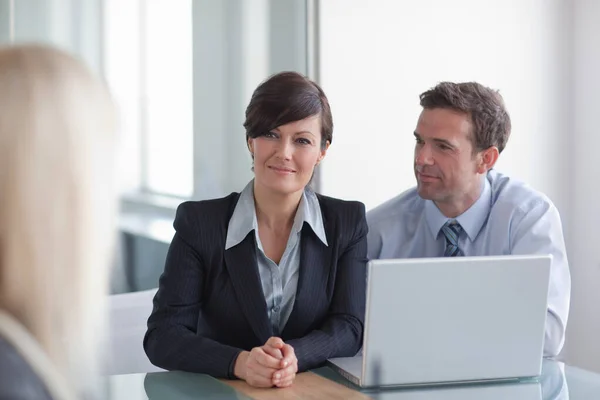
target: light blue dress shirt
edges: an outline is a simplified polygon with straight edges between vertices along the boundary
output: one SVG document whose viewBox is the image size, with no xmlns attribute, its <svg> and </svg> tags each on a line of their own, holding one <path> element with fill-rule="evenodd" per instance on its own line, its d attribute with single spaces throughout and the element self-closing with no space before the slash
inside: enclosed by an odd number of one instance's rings
<svg viewBox="0 0 600 400">
<path fill-rule="evenodd" d="M 561 222 L 558 210 L 546 196 L 523 183 L 491 170 L 483 180 L 481 196 L 473 205 L 456 219 L 463 229 L 459 237 L 459 246 L 466 256 L 552 254 L 552 258 L 544 350 L 544 356 L 556 356 L 563 347 L 570 302 L 570 275 Z M 445 239 L 441 229 L 448 220 L 432 201 L 421 199 L 415 187 L 371 210 L 367 215 L 369 230 L 368 237 L 369 259 L 434 257 L 443 256 L 445 247 Z"/>
<path fill-rule="evenodd" d="M 263 291 L 267 307 L 268 316 L 272 326 L 274 335 L 279 336 L 283 330 L 292 311 L 296 295 L 300 265 L 301 231 L 305 222 L 309 224 L 311 228 L 320 240 L 327 245 L 322 215 L 318 199 L 310 189 L 306 189 L 301 198 L 287 244 L 281 259 L 279 265 L 266 256 L 259 236 L 253 190 L 254 181 L 250 181 L 241 193 L 231 218 L 229 222 L 225 248 L 226 250 L 240 243 L 247 236 L 249 232 L 254 231 L 257 247 L 257 263 Z"/>
</svg>

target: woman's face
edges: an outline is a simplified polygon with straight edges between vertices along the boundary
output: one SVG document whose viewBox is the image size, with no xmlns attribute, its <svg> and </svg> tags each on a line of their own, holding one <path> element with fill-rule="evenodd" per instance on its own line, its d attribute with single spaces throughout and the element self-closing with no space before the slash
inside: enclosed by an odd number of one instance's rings
<svg viewBox="0 0 600 400">
<path fill-rule="evenodd" d="M 329 143 L 326 143 L 325 149 L 321 149 L 321 115 L 316 115 L 282 125 L 256 138 L 248 138 L 248 144 L 249 148 L 254 157 L 254 170 L 256 183 L 275 192 L 282 194 L 290 194 L 303 190 L 310 180 L 315 167 L 325 156 Z"/>
</svg>

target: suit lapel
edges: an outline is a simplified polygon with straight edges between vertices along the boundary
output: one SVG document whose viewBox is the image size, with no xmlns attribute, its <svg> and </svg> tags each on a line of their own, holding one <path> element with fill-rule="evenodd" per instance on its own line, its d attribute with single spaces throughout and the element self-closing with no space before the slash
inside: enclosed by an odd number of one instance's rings
<svg viewBox="0 0 600 400">
<path fill-rule="evenodd" d="M 258 270 L 256 248 L 254 231 L 251 231 L 242 242 L 225 251 L 225 262 L 239 305 L 253 329 L 260 343 L 264 344 L 269 337 L 272 336 L 272 329 L 268 318 L 266 304 Z"/>
<path fill-rule="evenodd" d="M 325 292 L 328 280 L 329 268 L 330 249 L 316 236 L 308 224 L 305 222 L 301 234 L 301 241 L 300 260 L 298 284 L 294 306 L 290 316 L 281 336 L 290 337 L 297 337 L 303 334 L 307 326 L 309 327 L 314 319 L 314 311 L 317 307 L 318 301 L 324 297 L 317 294 Z"/>
</svg>

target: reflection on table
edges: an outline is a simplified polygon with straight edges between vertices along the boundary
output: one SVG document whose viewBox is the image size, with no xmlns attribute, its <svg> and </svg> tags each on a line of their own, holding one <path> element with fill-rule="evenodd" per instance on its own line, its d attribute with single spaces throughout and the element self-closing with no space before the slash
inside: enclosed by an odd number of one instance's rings
<svg viewBox="0 0 600 400">
<path fill-rule="evenodd" d="M 161 400 L 166 399 L 180 400 L 204 398 L 219 399 L 242 399 L 315 398 L 353 399 L 406 400 L 437 399 L 444 400 L 499 399 L 543 400 L 570 399 L 563 364 L 555 361 L 544 360 L 542 375 L 537 379 L 526 379 L 514 382 L 420 387 L 416 388 L 372 389 L 361 389 L 353 385 L 331 369 L 324 367 L 299 375 L 293 387 L 286 389 L 255 389 L 240 381 L 218 380 L 206 375 L 181 372 L 164 372 L 116 376 L 110 377 L 109 381 L 123 390 L 111 391 L 110 398 L 117 400 L 124 399 L 124 388 L 130 384 L 128 396 L 131 396 L 137 384 L 139 392 L 135 397 L 127 397 L 128 400 L 141 399 Z M 143 385 L 139 380 L 143 375 Z"/>
</svg>

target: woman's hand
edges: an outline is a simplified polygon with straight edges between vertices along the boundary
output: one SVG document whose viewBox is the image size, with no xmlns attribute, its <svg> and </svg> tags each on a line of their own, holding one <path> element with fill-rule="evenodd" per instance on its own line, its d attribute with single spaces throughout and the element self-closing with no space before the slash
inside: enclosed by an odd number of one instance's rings
<svg viewBox="0 0 600 400">
<path fill-rule="evenodd" d="M 297 371 L 297 360 L 293 348 L 289 345 L 285 344 L 280 338 L 272 337 L 263 346 L 253 348 L 250 352 L 244 351 L 239 354 L 236 360 L 234 370 L 235 376 L 246 381 L 250 385 L 256 387 L 269 387 L 276 386 L 281 388 L 291 386 L 295 378 Z"/>
<path fill-rule="evenodd" d="M 265 352 L 280 360 L 279 363 L 279 369 L 273 374 L 272 385 L 282 388 L 292 386 L 298 370 L 298 361 L 293 350 L 292 346 L 285 344 L 282 339 L 275 337 L 271 337 L 263 347 Z"/>
<path fill-rule="evenodd" d="M 244 351 L 241 352 L 235 362 L 234 371 L 235 376 L 246 381 L 250 385 L 256 387 L 273 387 L 273 375 L 279 368 L 281 360 L 278 359 L 266 353 L 262 347 L 255 347 L 250 352 Z"/>
</svg>

